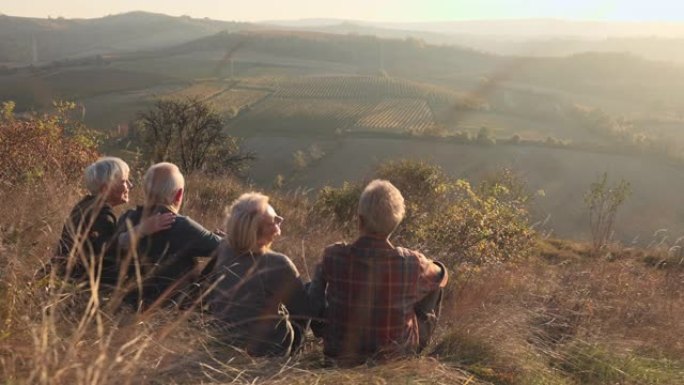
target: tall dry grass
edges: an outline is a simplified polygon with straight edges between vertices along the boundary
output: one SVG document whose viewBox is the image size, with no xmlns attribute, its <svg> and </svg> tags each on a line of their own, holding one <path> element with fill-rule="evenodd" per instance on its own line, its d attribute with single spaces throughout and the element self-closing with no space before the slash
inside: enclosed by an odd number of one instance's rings
<svg viewBox="0 0 684 385">
<path fill-rule="evenodd" d="M 346 369 L 324 367 L 320 344 L 310 335 L 301 354 L 289 359 L 254 359 L 218 341 L 206 323 L 206 315 L 194 310 L 157 309 L 139 315 L 130 309 L 114 310 L 90 295 L 88 288 L 62 284 L 53 277 L 35 279 L 35 273 L 53 252 L 64 220 L 81 195 L 74 183 L 46 180 L 35 186 L 1 190 L 0 227 L 0 379 L 7 384 L 218 384 L 237 383 L 308 384 L 425 383 L 436 384 L 659 384 L 676 385 L 684 383 L 684 269 L 676 266 L 661 268 L 648 263 L 648 251 L 612 250 L 611 258 L 590 258 L 587 245 L 565 241 L 541 241 L 530 258 L 509 263 L 461 267 L 452 272 L 437 336 L 423 357 Z M 273 194 L 273 205 L 284 218 L 283 237 L 273 247 L 291 256 L 306 280 L 325 245 L 351 236 L 331 219 L 317 216 L 313 208 L 314 192 L 299 191 Z M 225 206 L 242 192 L 252 189 L 237 180 L 189 175 L 186 202 L 181 211 L 211 229 L 221 226 Z M 139 190 L 131 200 L 139 202 Z"/>
</svg>

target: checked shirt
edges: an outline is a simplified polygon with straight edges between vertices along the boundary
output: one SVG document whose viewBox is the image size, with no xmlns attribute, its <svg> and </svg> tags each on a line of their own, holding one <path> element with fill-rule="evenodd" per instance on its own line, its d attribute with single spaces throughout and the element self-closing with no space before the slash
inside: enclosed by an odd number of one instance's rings
<svg viewBox="0 0 684 385">
<path fill-rule="evenodd" d="M 419 341 L 419 332 L 415 306 L 430 293 L 445 286 L 448 278 L 443 264 L 441 273 L 434 274 L 433 262 L 418 252 L 392 245 L 388 240 L 364 236 L 350 245 L 340 243 L 327 247 L 309 288 L 312 304 L 317 312 L 324 312 L 326 323 L 323 334 L 325 356 L 341 358 L 368 357 L 379 354 L 386 355 L 415 351 Z"/>
</svg>

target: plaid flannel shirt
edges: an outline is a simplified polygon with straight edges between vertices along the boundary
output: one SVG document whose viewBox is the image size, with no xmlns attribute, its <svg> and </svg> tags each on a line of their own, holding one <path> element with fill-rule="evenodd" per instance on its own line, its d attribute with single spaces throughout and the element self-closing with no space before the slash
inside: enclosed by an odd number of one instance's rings
<svg viewBox="0 0 684 385">
<path fill-rule="evenodd" d="M 362 358 L 380 354 L 405 353 L 415 351 L 419 341 L 418 324 L 414 306 L 429 293 L 445 286 L 448 278 L 445 267 L 441 264 L 442 272 L 437 274 L 432 266 L 433 262 L 418 252 L 394 246 L 387 240 L 363 236 L 351 245 L 340 243 L 327 247 L 309 288 L 314 310 L 325 313 L 326 324 L 323 334 L 325 355 L 330 357 L 347 358 Z"/>
</svg>

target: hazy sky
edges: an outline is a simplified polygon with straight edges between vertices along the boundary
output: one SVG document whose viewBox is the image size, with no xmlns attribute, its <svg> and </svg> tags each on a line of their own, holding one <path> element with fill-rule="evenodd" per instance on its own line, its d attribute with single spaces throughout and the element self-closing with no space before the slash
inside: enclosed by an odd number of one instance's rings
<svg viewBox="0 0 684 385">
<path fill-rule="evenodd" d="M 194 17 L 209 17 L 213 19 L 251 21 L 278 19 L 331 18 L 379 21 L 436 21 L 482 19 L 551 18 L 602 20 L 684 21 L 684 1 L 678 0 L 511 0 L 224 0 L 21 0 L 0 0 L 0 13 L 16 16 L 90 18 L 136 10 L 141 10 L 172 15 L 188 15 Z"/>
</svg>

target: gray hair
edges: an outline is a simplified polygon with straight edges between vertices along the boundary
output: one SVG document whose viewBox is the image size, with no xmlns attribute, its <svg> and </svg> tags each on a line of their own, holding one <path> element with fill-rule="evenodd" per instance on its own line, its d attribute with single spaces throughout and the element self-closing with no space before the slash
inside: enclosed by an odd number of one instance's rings
<svg viewBox="0 0 684 385">
<path fill-rule="evenodd" d="M 156 205 L 162 205 L 167 206 L 172 205 L 175 195 L 179 190 L 184 188 L 185 180 L 178 167 L 174 164 L 166 162 L 162 162 L 154 165 L 149 168 L 145 174 L 143 180 L 143 187 L 145 199 L 145 206 L 150 207 Z"/>
<path fill-rule="evenodd" d="M 389 181 L 376 179 L 370 182 L 363 191 L 359 200 L 358 211 L 358 215 L 363 218 L 363 231 L 378 234 L 385 236 L 390 235 L 403 220 L 405 213 L 405 208 L 404 199 L 400 191 Z"/>
<path fill-rule="evenodd" d="M 115 157 L 102 157 L 87 167 L 84 172 L 84 179 L 86 187 L 91 194 L 96 195 L 100 193 L 102 188 L 115 181 L 128 177 L 129 171 L 129 166 L 122 159 Z"/>
</svg>

